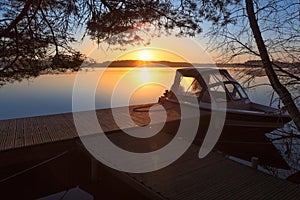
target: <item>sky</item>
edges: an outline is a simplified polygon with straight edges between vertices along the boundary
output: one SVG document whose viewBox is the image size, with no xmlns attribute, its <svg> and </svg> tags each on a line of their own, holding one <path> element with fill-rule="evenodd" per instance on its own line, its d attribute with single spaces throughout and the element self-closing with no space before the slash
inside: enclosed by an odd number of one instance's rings
<svg viewBox="0 0 300 200">
<path fill-rule="evenodd" d="M 129 45 L 125 47 L 125 50 L 120 50 L 111 48 L 105 43 L 98 44 L 90 39 L 87 35 L 84 40 L 78 44 L 74 45 L 74 47 L 83 53 L 88 57 L 94 59 L 97 63 L 101 63 L 106 61 L 127 60 L 143 60 L 168 61 L 179 62 L 202 63 L 214 63 L 218 62 L 218 58 L 219 54 L 215 52 L 208 50 L 208 42 L 206 38 L 205 40 L 202 34 L 198 36 L 193 38 L 187 37 L 163 36 L 156 38 L 155 37 L 151 39 L 150 44 L 146 46 L 142 44 L 133 46 Z M 234 60 L 234 62 L 243 62 L 253 58 L 249 57 L 245 57 L 243 58 L 240 57 Z"/>
<path fill-rule="evenodd" d="M 152 38 L 150 45 L 146 46 L 142 45 L 130 46 L 126 47 L 126 50 L 121 51 L 121 50 L 110 49 L 107 44 L 101 44 L 99 45 L 90 40 L 88 35 L 80 44 L 76 45 L 76 48 L 89 57 L 93 58 L 99 63 L 107 61 L 124 60 L 154 60 L 181 61 L 185 61 L 193 63 L 214 63 L 219 61 L 217 52 L 208 51 L 207 39 L 204 39 L 205 34 L 208 30 L 210 25 L 205 21 L 202 25 L 203 33 L 194 38 L 178 38 L 174 36 L 162 36 L 158 38 Z M 263 36 L 267 44 L 275 37 L 277 37 L 273 27 L 273 22 L 271 21 L 268 28 L 268 24 L 260 24 L 263 31 Z M 239 56 L 230 62 L 244 62 L 248 60 L 255 60 L 260 59 L 255 56 L 243 55 L 244 56 Z M 229 27 L 232 35 L 238 35 L 240 30 L 238 30 L 246 24 L 240 22 L 238 26 L 234 25 Z M 245 32 L 240 39 L 242 40 L 247 44 L 253 42 L 253 37 Z M 294 3 L 297 5 L 298 0 L 290 0 L 282 1 L 282 3 L 278 0 L 277 6 L 283 6 L 287 3 Z M 292 9 L 287 6 L 286 10 L 277 13 L 278 15 L 290 13 L 288 12 Z M 281 60 L 282 55 L 273 54 L 273 58 Z M 291 30 L 290 35 L 286 33 L 282 36 L 289 37 L 295 33 Z M 264 7 L 265 4 L 271 2 L 263 0 L 260 6 Z M 280 17 L 271 15 L 276 23 Z M 297 26 L 299 22 L 297 17 L 293 22 Z M 268 9 L 261 14 L 268 15 Z M 274 48 L 274 44 L 270 43 L 270 47 Z M 261 16 L 263 23 L 265 18 Z M 268 31 L 264 30 L 266 25 Z"/>
<path fill-rule="evenodd" d="M 163 60 L 179 62 L 207 63 L 212 63 L 214 55 L 206 50 L 206 43 L 198 39 L 186 38 L 180 38 L 173 36 L 163 36 L 158 38 L 154 38 L 150 41 L 150 45 L 141 45 L 129 46 L 124 50 L 120 50 L 109 48 L 107 44 L 103 43 L 99 45 L 92 41 L 87 36 L 81 43 L 76 45 L 75 48 L 86 54 L 89 57 L 94 59 L 99 63 L 107 61 L 124 60 L 154 60 L 156 61 Z"/>
</svg>

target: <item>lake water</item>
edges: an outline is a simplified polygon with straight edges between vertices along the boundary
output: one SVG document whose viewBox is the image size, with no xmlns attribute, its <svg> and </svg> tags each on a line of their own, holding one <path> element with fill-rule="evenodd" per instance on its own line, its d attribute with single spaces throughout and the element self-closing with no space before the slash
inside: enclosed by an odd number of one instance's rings
<svg viewBox="0 0 300 200">
<path fill-rule="evenodd" d="M 83 80 L 80 84 L 84 84 L 86 88 L 95 83 L 89 83 L 93 80 L 97 80 L 101 72 L 103 72 L 102 76 L 97 85 L 95 93 L 95 108 L 103 108 L 125 106 L 131 104 L 139 104 L 153 102 L 157 102 L 158 98 L 163 94 L 164 90 L 169 89 L 173 81 L 176 69 L 172 68 L 111 68 L 106 70 L 97 68 L 98 69 L 87 69 L 81 72 L 80 76 Z M 74 82 L 79 73 L 73 72 L 60 74 L 47 74 L 34 78 L 19 82 L 9 83 L 0 88 L 0 119 L 6 119 L 35 116 L 61 113 L 72 112 L 72 97 L 74 86 Z M 247 90 L 249 96 L 252 101 L 263 104 L 269 105 L 273 89 L 269 86 L 262 86 L 253 88 Z M 248 76 L 241 76 L 242 69 L 229 69 L 234 78 L 238 78 L 242 77 L 241 81 L 245 80 Z M 267 77 L 255 77 L 251 84 L 252 85 L 268 83 Z M 278 101 L 272 105 L 276 108 Z"/>
</svg>

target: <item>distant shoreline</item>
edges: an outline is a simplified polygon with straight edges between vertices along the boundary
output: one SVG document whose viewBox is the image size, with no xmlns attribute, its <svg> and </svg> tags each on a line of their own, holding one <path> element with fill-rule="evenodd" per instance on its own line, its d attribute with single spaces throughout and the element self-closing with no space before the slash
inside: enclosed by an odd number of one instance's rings
<svg viewBox="0 0 300 200">
<path fill-rule="evenodd" d="M 248 61 L 244 63 L 228 63 L 230 64 L 218 63 L 215 64 L 211 63 L 192 63 L 182 62 L 160 61 L 152 61 L 130 60 L 120 60 L 118 61 L 108 61 L 101 63 L 88 63 L 84 64 L 84 67 L 101 68 L 126 68 L 139 67 L 160 68 L 169 67 L 173 68 L 188 67 L 227 67 L 240 68 L 238 67 L 247 68 L 259 68 L 263 67 L 261 62 L 259 61 Z M 276 62 L 276 64 L 283 68 L 287 68 L 291 66 L 300 67 L 300 63 L 290 63 Z"/>
</svg>

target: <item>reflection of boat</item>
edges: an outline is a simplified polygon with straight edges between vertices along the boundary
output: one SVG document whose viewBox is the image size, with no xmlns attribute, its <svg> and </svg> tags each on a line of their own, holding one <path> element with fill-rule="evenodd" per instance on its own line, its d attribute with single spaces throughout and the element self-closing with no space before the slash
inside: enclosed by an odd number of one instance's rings
<svg viewBox="0 0 300 200">
<path fill-rule="evenodd" d="M 221 105 L 226 103 L 226 116 L 224 130 L 228 130 L 231 132 L 235 132 L 242 129 L 243 130 L 249 129 L 254 133 L 258 131 L 261 133 L 266 133 L 283 126 L 284 123 L 290 121 L 290 117 L 286 114 L 275 108 L 270 107 L 251 102 L 241 85 L 234 79 L 231 76 L 225 69 L 219 69 L 221 70 L 205 68 L 185 68 L 181 69 L 178 69 L 176 73 L 175 79 L 170 91 L 167 91 L 159 100 L 160 103 L 165 106 L 170 105 L 178 105 L 178 103 L 186 105 L 195 106 L 200 108 L 200 116 L 202 117 L 209 116 L 212 110 L 224 112 L 225 110 Z M 198 104 L 191 103 L 196 96 Z"/>
</svg>

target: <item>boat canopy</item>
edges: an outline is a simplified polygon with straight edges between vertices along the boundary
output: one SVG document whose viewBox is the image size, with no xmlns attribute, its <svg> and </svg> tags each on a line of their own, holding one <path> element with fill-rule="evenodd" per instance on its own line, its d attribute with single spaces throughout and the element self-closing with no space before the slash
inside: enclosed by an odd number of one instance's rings
<svg viewBox="0 0 300 200">
<path fill-rule="evenodd" d="M 233 101 L 243 100 L 244 101 L 249 99 L 245 91 L 237 81 L 231 77 L 229 73 L 224 69 L 202 68 L 184 68 L 177 70 L 176 76 L 173 84 L 171 90 L 178 95 L 184 96 L 185 99 L 188 100 L 188 96 L 195 95 L 199 98 L 199 101 L 207 102 L 211 102 L 214 98 L 216 102 Z"/>
</svg>

